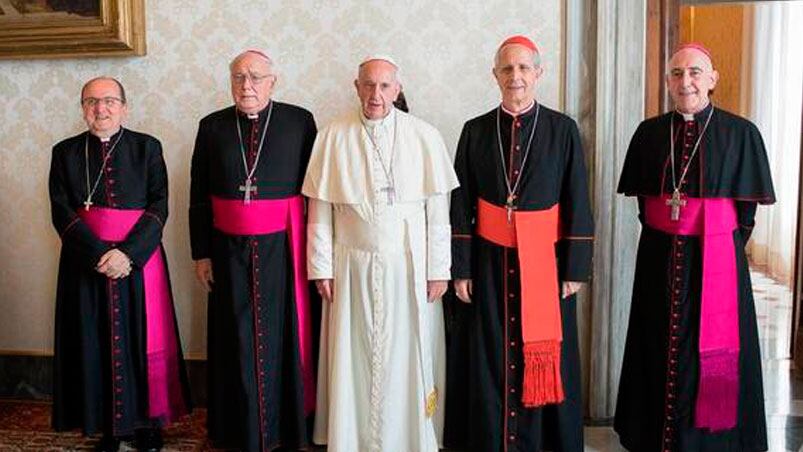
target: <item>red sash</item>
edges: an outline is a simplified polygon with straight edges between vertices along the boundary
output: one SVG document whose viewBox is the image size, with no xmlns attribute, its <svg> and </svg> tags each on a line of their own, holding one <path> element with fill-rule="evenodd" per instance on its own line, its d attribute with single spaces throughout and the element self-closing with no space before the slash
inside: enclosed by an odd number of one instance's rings
<svg viewBox="0 0 803 452">
<path fill-rule="evenodd" d="M 560 370 L 560 358 L 562 334 L 557 264 L 555 252 L 555 244 L 559 237 L 559 208 L 557 204 L 548 210 L 534 211 L 515 211 L 508 222 L 507 209 L 492 204 L 480 198 L 478 202 L 477 233 L 488 241 L 509 248 L 518 248 L 521 286 L 521 317 L 523 349 L 525 364 L 522 395 L 522 401 L 526 408 L 561 403 L 564 399 Z"/>
</svg>

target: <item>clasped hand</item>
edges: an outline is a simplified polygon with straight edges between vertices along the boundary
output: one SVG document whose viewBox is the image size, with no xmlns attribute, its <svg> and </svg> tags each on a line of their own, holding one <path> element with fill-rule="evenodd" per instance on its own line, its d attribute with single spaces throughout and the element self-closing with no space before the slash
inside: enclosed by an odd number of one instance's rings
<svg viewBox="0 0 803 452">
<path fill-rule="evenodd" d="M 98 272 L 111 279 L 118 279 L 126 277 L 129 275 L 132 269 L 132 263 L 129 257 L 123 252 L 118 249 L 114 248 L 102 255 L 95 268 Z"/>
</svg>

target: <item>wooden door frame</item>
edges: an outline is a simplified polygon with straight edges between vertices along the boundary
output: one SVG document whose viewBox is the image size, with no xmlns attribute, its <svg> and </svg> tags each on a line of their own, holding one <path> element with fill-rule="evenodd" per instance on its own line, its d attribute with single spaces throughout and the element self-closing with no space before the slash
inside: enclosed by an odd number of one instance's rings
<svg viewBox="0 0 803 452">
<path fill-rule="evenodd" d="M 799 176 L 798 177 L 798 190 L 797 221 L 795 247 L 793 291 L 792 336 L 790 343 L 790 352 L 793 362 L 796 375 L 800 376 L 803 372 L 803 334 L 801 334 L 801 330 L 803 318 L 801 318 L 801 304 L 803 301 L 803 138 L 801 141 Z M 803 137 L 803 108 L 801 114 L 801 137 Z M 801 98 L 801 105 L 803 105 L 803 98 Z"/>
<path fill-rule="evenodd" d="M 647 20 L 645 62 L 645 117 L 652 117 L 661 114 L 670 108 L 670 100 L 665 84 L 666 64 L 674 49 L 678 45 L 679 33 L 680 0 L 647 0 Z"/>
</svg>

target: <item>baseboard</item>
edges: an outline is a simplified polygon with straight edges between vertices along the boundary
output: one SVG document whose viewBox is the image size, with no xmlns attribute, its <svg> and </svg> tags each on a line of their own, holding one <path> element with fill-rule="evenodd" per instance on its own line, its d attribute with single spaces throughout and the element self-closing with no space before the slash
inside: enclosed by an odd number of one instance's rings
<svg viewBox="0 0 803 452">
<path fill-rule="evenodd" d="M 35 352 L 27 353 L 16 351 L 10 352 L 0 351 L 0 398 L 11 398 L 25 400 L 48 400 L 52 399 L 53 355 L 45 352 L 39 353 Z M 207 406 L 206 359 L 185 359 L 191 394 L 195 406 L 200 407 Z"/>
</svg>

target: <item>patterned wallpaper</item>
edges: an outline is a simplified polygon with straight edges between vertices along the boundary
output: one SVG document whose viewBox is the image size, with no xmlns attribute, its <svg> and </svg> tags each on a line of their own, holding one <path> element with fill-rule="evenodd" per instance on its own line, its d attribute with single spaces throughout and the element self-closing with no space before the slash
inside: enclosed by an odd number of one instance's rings
<svg viewBox="0 0 803 452">
<path fill-rule="evenodd" d="M 152 0 L 147 3 L 148 56 L 139 58 L 0 61 L 0 212 L 0 341 L 0 351 L 52 352 L 55 283 L 60 242 L 51 225 L 46 187 L 51 147 L 56 141 L 84 130 L 79 107 L 79 90 L 84 80 L 103 73 L 120 78 L 130 99 L 128 127 L 157 136 L 163 143 L 170 176 L 170 216 L 164 239 L 170 266 L 183 346 L 189 357 L 205 357 L 206 298 L 192 277 L 187 227 L 189 163 L 198 120 L 207 113 L 231 104 L 226 69 L 229 61 L 243 47 L 264 47 L 278 64 L 279 79 L 274 98 L 310 108 L 320 127 L 346 109 L 357 107 L 352 83 L 360 57 L 378 51 L 393 55 L 400 64 L 405 91 L 412 111 L 441 129 L 448 146 L 453 150 L 464 121 L 493 107 L 499 98 L 490 70 L 496 45 L 509 34 L 524 33 L 534 37 L 542 50 L 546 72 L 538 87 L 538 98 L 547 105 L 558 108 L 561 95 L 563 0 L 502 1 L 498 0 L 379 0 Z"/>
</svg>

